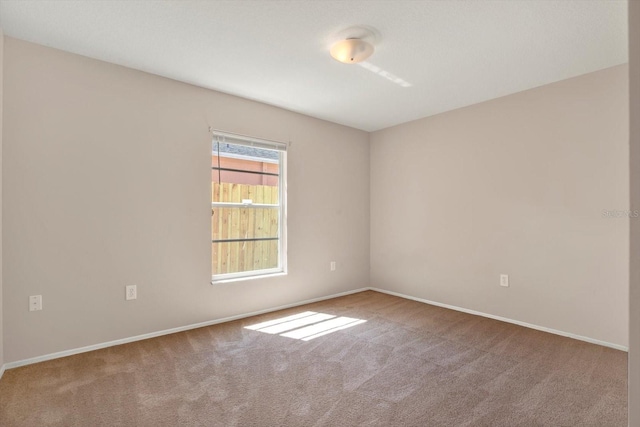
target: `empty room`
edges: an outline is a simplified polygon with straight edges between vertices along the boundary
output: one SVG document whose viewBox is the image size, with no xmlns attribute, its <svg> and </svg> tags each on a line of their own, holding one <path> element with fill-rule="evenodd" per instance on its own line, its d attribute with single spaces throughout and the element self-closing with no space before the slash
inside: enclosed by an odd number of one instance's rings
<svg viewBox="0 0 640 427">
<path fill-rule="evenodd" d="M 640 426 L 640 120 L 640 2 L 620 0 L 316 1 L 54 1 L 0 0 L 0 242 L 0 426 L 551 426 Z"/>
</svg>

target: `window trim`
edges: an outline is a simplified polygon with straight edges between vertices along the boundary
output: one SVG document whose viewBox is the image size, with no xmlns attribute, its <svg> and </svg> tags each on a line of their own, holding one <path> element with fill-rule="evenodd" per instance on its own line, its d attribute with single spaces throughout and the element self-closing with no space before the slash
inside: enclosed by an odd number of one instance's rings
<svg viewBox="0 0 640 427">
<path fill-rule="evenodd" d="M 286 197 L 287 173 L 286 158 L 288 144 L 282 142 L 263 139 L 221 131 L 211 130 L 213 136 L 212 143 L 241 145 L 263 149 L 277 151 L 279 168 L 278 183 L 278 204 L 266 204 L 215 202 L 211 203 L 212 208 L 219 207 L 268 208 L 279 210 L 278 221 L 278 266 L 274 268 L 228 273 L 214 274 L 212 270 L 211 284 L 230 282 L 252 279 L 273 277 L 287 274 L 287 202 Z M 260 159 L 247 157 L 247 159 Z M 209 235 L 213 234 L 211 228 Z M 272 161 L 268 163 L 276 163 Z"/>
</svg>

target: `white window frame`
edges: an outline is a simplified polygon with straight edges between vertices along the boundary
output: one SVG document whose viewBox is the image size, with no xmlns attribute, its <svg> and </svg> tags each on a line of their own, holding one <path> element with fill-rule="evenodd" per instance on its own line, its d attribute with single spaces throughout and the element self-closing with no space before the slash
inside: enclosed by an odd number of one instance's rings
<svg viewBox="0 0 640 427">
<path fill-rule="evenodd" d="M 286 211 L 286 164 L 287 144 L 282 142 L 274 141 L 214 130 L 212 130 L 213 138 L 212 143 L 241 145 L 263 149 L 277 151 L 279 155 L 278 192 L 278 204 L 255 204 L 216 202 L 211 203 L 212 209 L 223 207 L 247 207 L 279 209 L 278 224 L 278 266 L 274 268 L 219 274 L 212 274 L 211 284 L 226 282 L 266 277 L 287 274 L 286 244 L 287 240 Z M 209 236 L 213 233 L 210 229 Z M 229 157 L 239 157 L 233 155 Z"/>
</svg>

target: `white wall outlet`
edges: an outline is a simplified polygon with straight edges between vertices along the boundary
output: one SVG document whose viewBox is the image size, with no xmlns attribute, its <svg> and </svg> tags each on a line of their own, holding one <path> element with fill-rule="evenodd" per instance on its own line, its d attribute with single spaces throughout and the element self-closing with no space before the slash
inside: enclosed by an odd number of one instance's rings
<svg viewBox="0 0 640 427">
<path fill-rule="evenodd" d="M 137 299 L 137 286 L 135 285 L 127 285 L 126 288 L 126 300 L 132 300 Z"/>
<path fill-rule="evenodd" d="M 330 271 L 335 271 L 336 269 L 336 263 L 335 261 L 331 261 L 330 264 Z"/>
<path fill-rule="evenodd" d="M 500 286 L 505 287 L 509 287 L 509 276 L 506 274 L 501 274 L 500 277 Z"/>
<path fill-rule="evenodd" d="M 29 297 L 29 311 L 38 311 L 42 310 L 42 295 L 35 295 Z"/>
</svg>

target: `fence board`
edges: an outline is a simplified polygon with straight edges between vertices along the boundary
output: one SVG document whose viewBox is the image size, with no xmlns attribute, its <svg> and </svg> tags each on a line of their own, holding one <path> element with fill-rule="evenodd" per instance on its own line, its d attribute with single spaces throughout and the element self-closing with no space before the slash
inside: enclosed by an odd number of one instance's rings
<svg viewBox="0 0 640 427">
<path fill-rule="evenodd" d="M 212 214 L 212 240 L 273 237 L 278 236 L 279 218 L 277 209 L 243 208 L 214 208 Z M 212 274 L 219 274 L 278 267 L 278 240 L 270 241 L 219 243 L 212 244 Z M 212 201 L 240 203 L 244 199 L 251 199 L 254 204 L 278 204 L 278 188 L 270 186 L 223 183 L 212 182 Z"/>
</svg>

